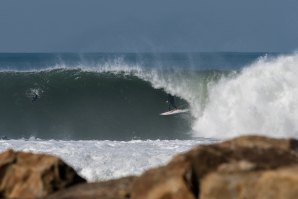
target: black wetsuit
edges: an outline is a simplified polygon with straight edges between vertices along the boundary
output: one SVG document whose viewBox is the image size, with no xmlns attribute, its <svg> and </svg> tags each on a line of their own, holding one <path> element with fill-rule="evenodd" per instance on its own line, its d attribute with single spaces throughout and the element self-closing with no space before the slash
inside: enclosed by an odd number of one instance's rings
<svg viewBox="0 0 298 199">
<path fill-rule="evenodd" d="M 35 94 L 32 99 L 32 103 L 36 101 L 38 99 L 38 95 L 36 94 Z"/>
<path fill-rule="evenodd" d="M 168 97 L 167 101 L 169 105 L 168 106 L 169 112 L 171 109 L 172 106 L 174 109 L 177 109 L 177 107 L 175 103 L 175 99 L 174 96 L 173 96 L 169 94 L 168 93 Z"/>
</svg>

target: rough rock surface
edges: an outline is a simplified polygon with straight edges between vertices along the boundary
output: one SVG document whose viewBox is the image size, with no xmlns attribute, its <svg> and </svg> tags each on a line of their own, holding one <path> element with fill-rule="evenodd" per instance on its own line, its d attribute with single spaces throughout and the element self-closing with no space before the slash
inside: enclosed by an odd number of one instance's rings
<svg viewBox="0 0 298 199">
<path fill-rule="evenodd" d="M 76 174 L 74 170 L 58 158 L 53 156 L 47 155 L 43 155 L 21 152 L 16 152 L 9 150 L 0 155 L 0 198 L 30 198 L 43 197 L 58 190 L 65 188 L 78 183 L 85 182 L 85 180 Z"/>
<path fill-rule="evenodd" d="M 291 139 L 275 139 L 258 136 L 245 136 L 224 142 L 210 145 L 202 145 L 197 147 L 192 150 L 182 154 L 177 155 L 168 165 L 156 169 L 152 169 L 146 172 L 136 180 L 133 187 L 132 198 L 156 199 L 161 198 L 173 199 L 180 198 L 200 198 L 200 196 L 206 186 L 201 186 L 202 180 L 206 175 L 219 169 L 234 171 L 240 170 L 247 170 L 257 173 L 266 170 L 271 170 L 286 166 L 290 166 L 298 163 L 298 154 L 297 156 L 298 141 Z"/>
<path fill-rule="evenodd" d="M 292 167 L 284 167 L 276 170 L 254 171 L 226 171 L 222 169 L 219 171 L 210 174 L 205 177 L 202 181 L 200 199 L 251 199 L 296 199 L 298 195 L 298 166 L 294 166 Z"/>
<path fill-rule="evenodd" d="M 176 162 L 163 167 L 152 169 L 146 172 L 135 181 L 133 187 L 132 198 L 139 199 L 137 198 L 155 199 L 159 198 L 172 199 L 193 199 L 197 198 L 198 192 L 197 188 L 198 188 L 196 176 L 194 176 L 192 166 L 190 162 L 186 162 L 183 158 L 181 162 Z"/>
<path fill-rule="evenodd" d="M 104 199 L 125 199 L 130 198 L 131 190 L 133 182 L 134 181 L 136 177 L 131 176 L 129 177 L 121 178 L 116 180 L 112 180 L 103 182 L 93 183 L 88 183 L 76 185 L 65 190 L 62 190 L 47 197 L 44 199 L 91 199 L 95 198 Z"/>
</svg>

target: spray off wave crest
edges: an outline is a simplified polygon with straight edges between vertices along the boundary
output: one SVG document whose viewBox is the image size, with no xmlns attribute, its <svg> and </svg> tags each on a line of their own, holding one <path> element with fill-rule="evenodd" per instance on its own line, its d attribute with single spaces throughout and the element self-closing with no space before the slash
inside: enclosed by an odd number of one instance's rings
<svg viewBox="0 0 298 199">
<path fill-rule="evenodd" d="M 265 57 L 245 68 L 238 74 L 232 78 L 224 78 L 209 90 L 209 99 L 200 117 L 198 117 L 193 126 L 195 132 L 195 136 L 201 136 L 222 138 L 237 136 L 241 134 L 260 134 L 278 137 L 298 137 L 298 77 L 298 53 L 290 56 L 281 56 L 273 59 Z"/>
</svg>

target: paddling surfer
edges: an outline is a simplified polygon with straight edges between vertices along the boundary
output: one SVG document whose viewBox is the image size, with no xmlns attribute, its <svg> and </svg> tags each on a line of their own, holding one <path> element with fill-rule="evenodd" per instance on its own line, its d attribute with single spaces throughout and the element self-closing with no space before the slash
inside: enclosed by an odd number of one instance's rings
<svg viewBox="0 0 298 199">
<path fill-rule="evenodd" d="M 176 105 L 174 95 L 173 97 L 170 93 L 169 95 L 168 93 L 167 100 L 166 102 L 168 103 L 168 110 L 171 111 L 172 109 L 176 110 L 174 109 L 178 109 Z"/>
</svg>

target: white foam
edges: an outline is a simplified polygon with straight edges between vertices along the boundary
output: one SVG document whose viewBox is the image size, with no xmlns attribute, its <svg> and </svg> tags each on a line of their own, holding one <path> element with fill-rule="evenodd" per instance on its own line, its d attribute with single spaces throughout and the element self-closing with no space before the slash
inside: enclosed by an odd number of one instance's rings
<svg viewBox="0 0 298 199">
<path fill-rule="evenodd" d="M 273 59 L 265 58 L 260 60 L 244 69 L 240 74 L 233 78 L 228 79 L 224 79 L 211 89 L 209 93 L 209 101 L 201 117 L 198 118 L 193 127 L 196 132 L 195 136 L 220 137 L 231 137 L 243 134 L 260 134 L 278 137 L 298 137 L 298 58 L 298 53 L 290 56 L 283 56 Z"/>
<path fill-rule="evenodd" d="M 110 179 L 130 175 L 137 175 L 149 168 L 164 164 L 174 155 L 178 153 L 189 149 L 196 144 L 205 143 L 210 143 L 210 140 L 184 140 L 186 141 L 178 140 L 151 140 L 143 141 L 137 140 L 125 142 L 123 141 L 62 141 L 50 140 L 48 141 L 32 139 L 28 140 L 0 140 L 0 152 L 10 148 L 19 151 L 23 151 L 37 153 L 44 153 L 59 156 L 67 163 L 73 167 L 80 175 L 90 181 L 96 181 Z"/>
</svg>

